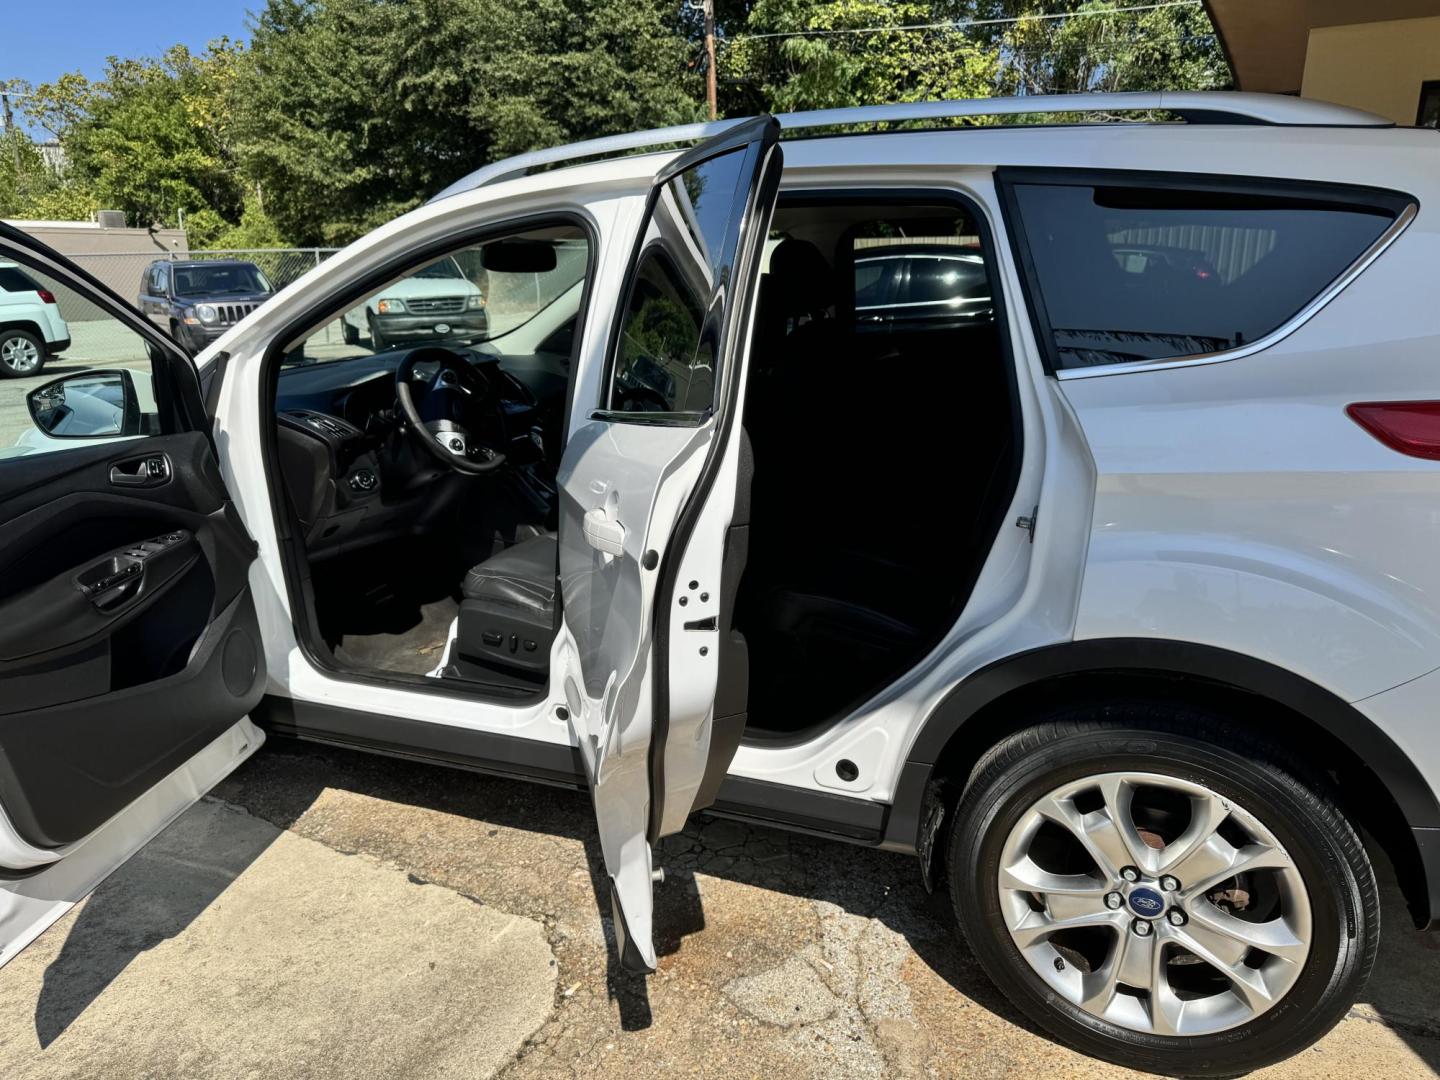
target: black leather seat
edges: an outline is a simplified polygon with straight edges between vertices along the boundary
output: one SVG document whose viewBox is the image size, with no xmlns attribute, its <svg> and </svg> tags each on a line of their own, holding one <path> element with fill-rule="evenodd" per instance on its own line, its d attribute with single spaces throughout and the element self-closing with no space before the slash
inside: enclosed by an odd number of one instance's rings
<svg viewBox="0 0 1440 1080">
<path fill-rule="evenodd" d="M 469 571 L 462 584 L 462 595 L 457 636 L 460 659 L 540 678 L 546 672 L 555 632 L 558 537 L 551 532 L 527 539 L 499 552 Z"/>
<path fill-rule="evenodd" d="M 544 533 L 523 541 L 503 550 L 471 569 L 461 585 L 464 599 L 515 608 L 537 615 L 552 616 L 554 611 L 559 538 L 554 533 Z"/>
</svg>

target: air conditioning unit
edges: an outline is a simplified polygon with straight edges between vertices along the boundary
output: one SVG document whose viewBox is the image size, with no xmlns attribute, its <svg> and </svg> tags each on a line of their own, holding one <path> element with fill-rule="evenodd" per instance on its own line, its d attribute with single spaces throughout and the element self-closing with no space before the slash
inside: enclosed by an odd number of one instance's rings
<svg viewBox="0 0 1440 1080">
<path fill-rule="evenodd" d="M 96 214 L 96 220 L 98 225 L 103 228 L 126 228 L 126 216 L 124 211 L 116 210 L 98 210 Z"/>
</svg>

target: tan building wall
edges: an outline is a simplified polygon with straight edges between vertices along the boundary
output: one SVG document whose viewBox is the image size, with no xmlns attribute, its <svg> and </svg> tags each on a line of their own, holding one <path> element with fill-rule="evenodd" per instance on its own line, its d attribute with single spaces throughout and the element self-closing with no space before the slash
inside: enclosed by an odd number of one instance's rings
<svg viewBox="0 0 1440 1080">
<path fill-rule="evenodd" d="M 1310 29 L 1302 87 L 1302 96 L 1351 106 L 1380 114 L 1402 125 L 1415 124 L 1422 83 L 1440 79 L 1440 16 L 1341 26 L 1321 27 Z"/>
<path fill-rule="evenodd" d="M 174 229 L 110 228 L 89 222 L 9 220 L 5 223 L 14 226 L 61 254 L 71 258 L 125 299 L 133 303 L 137 296 L 143 270 L 150 260 L 190 253 L 185 231 Z M 61 314 L 68 320 L 85 320 L 103 317 L 99 309 L 64 290 L 61 295 Z"/>
<path fill-rule="evenodd" d="M 186 232 L 176 229 L 108 228 L 89 222 L 12 220 L 6 222 L 30 235 L 40 242 L 67 256 L 101 254 L 154 252 L 157 258 L 172 253 L 184 254 L 189 251 Z"/>
</svg>

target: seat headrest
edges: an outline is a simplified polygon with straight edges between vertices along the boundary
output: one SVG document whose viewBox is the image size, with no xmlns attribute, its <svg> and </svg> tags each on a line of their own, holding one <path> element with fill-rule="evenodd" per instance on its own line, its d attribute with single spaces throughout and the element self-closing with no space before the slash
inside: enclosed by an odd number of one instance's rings
<svg viewBox="0 0 1440 1080">
<path fill-rule="evenodd" d="M 785 316 L 818 316 L 834 303 L 834 275 L 829 263 L 814 243 L 790 238 L 782 241 L 771 254 L 769 273 L 765 285 L 767 302 Z"/>
</svg>

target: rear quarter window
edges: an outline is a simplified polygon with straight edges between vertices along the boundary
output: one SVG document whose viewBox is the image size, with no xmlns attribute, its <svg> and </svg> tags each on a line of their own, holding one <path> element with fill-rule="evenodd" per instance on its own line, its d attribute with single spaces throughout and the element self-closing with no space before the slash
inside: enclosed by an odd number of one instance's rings
<svg viewBox="0 0 1440 1080">
<path fill-rule="evenodd" d="M 14 267 L 0 267 L 0 291 L 11 292 L 30 292 L 37 291 L 40 287 L 36 282 L 19 269 Z"/>
<path fill-rule="evenodd" d="M 1017 246 L 1026 270 L 1039 335 L 1054 369 L 1073 369 L 1223 353 L 1259 341 L 1286 324 L 1337 280 L 1382 237 L 1410 200 L 1377 191 L 1371 199 L 1344 188 L 1332 194 L 1308 184 L 1304 192 L 1163 185 L 1031 181 L 1007 182 L 1009 210 L 1018 218 Z"/>
</svg>

